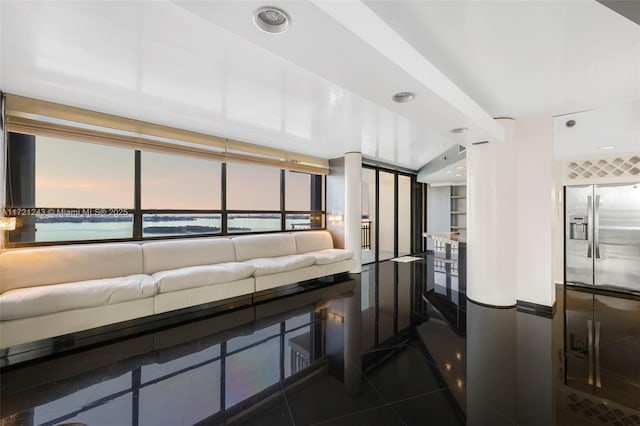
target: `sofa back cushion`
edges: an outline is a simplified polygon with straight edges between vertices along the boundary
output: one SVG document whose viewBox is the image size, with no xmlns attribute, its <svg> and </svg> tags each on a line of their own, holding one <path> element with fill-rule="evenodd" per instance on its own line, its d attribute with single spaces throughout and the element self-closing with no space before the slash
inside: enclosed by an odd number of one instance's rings
<svg viewBox="0 0 640 426">
<path fill-rule="evenodd" d="M 0 291 L 3 292 L 14 289 L 46 285 L 126 276 L 143 273 L 142 249 L 139 244 L 119 243 L 111 244 L 77 245 L 7 250 L 0 254 Z"/>
<path fill-rule="evenodd" d="M 232 239 L 235 246 L 237 261 L 243 261 L 256 258 L 263 258 L 284 256 L 296 254 L 296 243 L 293 234 L 264 234 L 262 235 L 252 235 L 236 237 Z"/>
<path fill-rule="evenodd" d="M 198 238 L 196 239 L 175 240 L 152 242 L 146 243 L 142 245 L 144 261 L 144 272 L 148 274 L 153 274 L 157 272 L 193 266 L 208 265 L 229 262 L 234 262 L 236 259 L 234 243 L 228 238 Z"/>
<path fill-rule="evenodd" d="M 332 236 L 328 231 L 309 231 L 305 232 L 293 233 L 296 241 L 297 251 L 299 254 L 328 249 L 332 249 L 334 248 Z"/>
</svg>

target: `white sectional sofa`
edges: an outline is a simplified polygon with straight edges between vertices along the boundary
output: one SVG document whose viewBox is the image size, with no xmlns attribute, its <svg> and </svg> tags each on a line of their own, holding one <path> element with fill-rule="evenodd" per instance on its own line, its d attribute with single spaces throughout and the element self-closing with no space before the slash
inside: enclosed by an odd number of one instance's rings
<svg viewBox="0 0 640 426">
<path fill-rule="evenodd" d="M 333 248 L 332 236 L 326 231 L 303 231 L 305 232 L 239 236 L 231 238 L 219 237 L 157 241 L 141 243 L 117 243 L 59 246 L 6 250 L 0 254 L 0 349 L 111 324 L 246 295 L 294 283 L 346 272 L 353 268 L 352 252 Z"/>
</svg>

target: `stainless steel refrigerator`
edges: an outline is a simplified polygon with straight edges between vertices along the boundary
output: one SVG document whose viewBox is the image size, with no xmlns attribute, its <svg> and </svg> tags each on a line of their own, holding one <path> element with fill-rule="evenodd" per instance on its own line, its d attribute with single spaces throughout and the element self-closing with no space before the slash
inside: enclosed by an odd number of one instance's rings
<svg viewBox="0 0 640 426">
<path fill-rule="evenodd" d="M 624 292 L 640 294 L 640 182 L 635 184 L 601 185 L 567 186 L 565 190 L 565 282 L 570 284 Z"/>
</svg>

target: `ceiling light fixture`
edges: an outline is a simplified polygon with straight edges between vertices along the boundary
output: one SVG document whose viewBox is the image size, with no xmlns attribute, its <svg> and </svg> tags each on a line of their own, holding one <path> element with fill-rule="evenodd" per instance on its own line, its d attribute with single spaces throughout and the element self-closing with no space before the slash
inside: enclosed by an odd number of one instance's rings
<svg viewBox="0 0 640 426">
<path fill-rule="evenodd" d="M 393 102 L 400 103 L 404 103 L 412 101 L 415 97 L 414 93 L 410 92 L 400 92 L 395 94 L 392 98 Z"/>
<path fill-rule="evenodd" d="M 464 169 L 464 166 L 457 166 L 456 168 L 457 170 L 461 170 Z"/>
<path fill-rule="evenodd" d="M 467 127 L 459 127 L 461 128 L 456 128 L 451 130 L 450 132 L 456 134 L 460 134 L 464 133 L 469 130 L 468 129 Z"/>
<path fill-rule="evenodd" d="M 613 145 L 609 145 L 607 146 L 603 146 L 598 148 L 598 149 L 603 150 L 609 150 L 614 148 L 617 147 Z"/>
<path fill-rule="evenodd" d="M 460 177 L 463 175 L 459 173 L 456 173 L 455 175 L 456 177 Z"/>
<path fill-rule="evenodd" d="M 565 126 L 568 128 L 572 128 L 577 124 L 575 120 L 568 120 L 567 122 L 566 120 Z"/>
<path fill-rule="evenodd" d="M 261 30 L 267 33 L 274 34 L 279 34 L 284 32 L 290 27 L 291 20 L 288 14 L 279 8 L 268 6 L 257 9 L 253 14 L 253 20 L 256 26 Z"/>
<path fill-rule="evenodd" d="M 445 171 L 446 174 L 450 174 L 453 172 L 450 170 Z"/>
</svg>

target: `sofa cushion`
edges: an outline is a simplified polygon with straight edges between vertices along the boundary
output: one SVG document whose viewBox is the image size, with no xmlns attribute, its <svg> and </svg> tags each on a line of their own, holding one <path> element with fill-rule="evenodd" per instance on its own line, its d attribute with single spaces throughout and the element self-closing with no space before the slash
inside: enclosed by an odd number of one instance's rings
<svg viewBox="0 0 640 426">
<path fill-rule="evenodd" d="M 297 250 L 298 254 L 318 251 L 326 249 L 333 249 L 334 247 L 332 236 L 328 231 L 307 231 L 303 232 L 298 232 L 293 234 L 296 242 Z"/>
<path fill-rule="evenodd" d="M 252 265 L 245 263 L 231 262 L 209 265 L 195 266 L 158 272 L 153 275 L 160 293 L 165 293 L 192 288 L 225 283 L 240 280 L 252 276 L 256 268 Z"/>
<path fill-rule="evenodd" d="M 306 253 L 308 255 L 314 256 L 317 265 L 324 265 L 338 262 L 350 259 L 353 257 L 353 253 L 351 250 L 337 249 L 327 249 Z"/>
<path fill-rule="evenodd" d="M 142 249 L 144 261 L 144 272 L 148 274 L 153 274 L 160 271 L 165 271 L 192 266 L 216 264 L 236 261 L 235 250 L 233 242 L 228 238 L 195 238 L 197 239 L 163 241 L 146 243 L 142 245 Z"/>
<path fill-rule="evenodd" d="M 0 254 L 0 292 L 21 288 L 32 287 L 53 284 L 76 282 L 126 276 L 143 273 L 142 252 L 140 245 L 132 243 L 109 243 L 105 244 L 75 245 L 65 246 L 7 250 Z"/>
<path fill-rule="evenodd" d="M 93 280 L 60 284 L 22 288 L 8 291 L 0 296 L 0 320 L 12 320 L 48 314 L 76 309 L 110 305 L 133 300 L 151 297 L 158 293 L 153 277 L 142 274 L 130 275 L 132 276 L 97 280 Z"/>
<path fill-rule="evenodd" d="M 264 258 L 252 259 L 245 262 L 254 266 L 255 268 L 254 276 L 262 276 L 284 272 L 292 271 L 314 265 L 316 259 L 312 256 L 304 255 L 290 255 L 271 258 Z"/>
<path fill-rule="evenodd" d="M 291 234 L 264 234 L 262 235 L 252 235 L 235 237 L 232 240 L 235 246 L 237 261 L 245 261 L 251 259 L 277 257 L 297 254 L 295 237 Z"/>
</svg>

